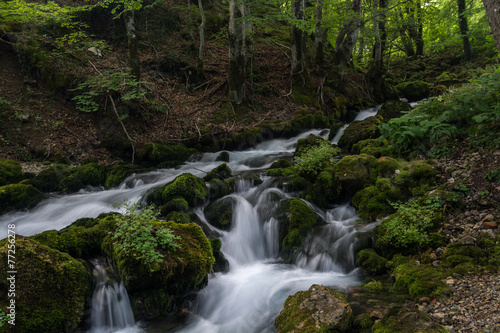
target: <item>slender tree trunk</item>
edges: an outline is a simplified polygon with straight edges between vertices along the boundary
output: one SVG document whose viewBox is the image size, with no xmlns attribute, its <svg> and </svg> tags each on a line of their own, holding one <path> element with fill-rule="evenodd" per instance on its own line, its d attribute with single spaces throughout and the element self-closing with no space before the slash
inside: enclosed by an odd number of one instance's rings
<svg viewBox="0 0 500 333">
<path fill-rule="evenodd" d="M 410 30 L 409 25 L 411 24 L 407 22 L 402 10 L 398 7 L 398 16 L 401 20 L 401 21 L 399 25 L 399 29 L 401 40 L 403 45 L 403 49 L 407 56 L 411 58 L 414 58 L 416 54 L 415 55 L 415 50 L 413 46 L 412 41 L 410 34 Z"/>
<path fill-rule="evenodd" d="M 232 103 L 237 104 L 243 103 L 245 96 L 245 92 L 244 87 L 246 79 L 246 66 L 245 43 L 245 22 L 241 19 L 245 14 L 245 5 L 237 3 L 238 0 L 231 0 L 229 7 L 230 14 L 229 29 L 229 77 L 228 81 L 229 87 L 229 98 Z"/>
<path fill-rule="evenodd" d="M 193 29 L 193 23 L 191 9 L 191 0 L 187 0 L 188 8 L 189 16 L 188 14 L 188 19 L 189 33 L 192 45 L 193 47 L 195 43 L 195 41 Z"/>
<path fill-rule="evenodd" d="M 253 59 L 254 51 L 253 40 L 252 27 L 252 23 L 248 21 L 245 21 L 244 41 L 245 57 L 245 62 L 247 75 L 253 73 Z M 250 10 L 249 6 L 245 5 L 244 8 L 245 12 L 245 16 L 250 16 Z"/>
<path fill-rule="evenodd" d="M 136 79 L 138 81 L 140 80 L 141 72 L 139 56 L 138 49 L 138 40 L 135 26 L 134 11 L 132 10 L 128 10 L 123 13 L 125 24 L 128 42 L 129 58 L 129 64 L 131 69 L 131 73 Z"/>
<path fill-rule="evenodd" d="M 375 37 L 375 40 L 373 52 L 373 61 L 372 70 L 376 76 L 381 75 L 382 69 L 382 45 L 380 33 L 380 25 L 379 16 L 373 18 L 373 29 Z M 372 13 L 376 13 L 379 7 L 379 0 L 373 0 L 372 5 Z"/>
<path fill-rule="evenodd" d="M 316 68 L 318 72 L 322 72 L 322 69 L 324 65 L 324 35 L 322 26 L 323 12 L 323 6 L 324 0 L 317 0 L 316 14 L 315 37 L 315 60 Z"/>
<path fill-rule="evenodd" d="M 460 32 L 463 41 L 464 55 L 466 60 L 472 59 L 472 46 L 468 36 L 469 32 L 467 18 L 465 14 L 466 6 L 465 0 L 457 0 L 458 12 L 458 16 Z"/>
<path fill-rule="evenodd" d="M 202 3 L 202 0 L 198 0 L 198 5 L 201 17 L 201 23 L 199 27 L 199 33 L 200 39 L 199 50 L 197 66 L 197 73 L 198 77 L 202 78 L 204 75 L 204 69 L 203 71 L 204 63 L 204 59 L 205 37 L 205 28 L 206 20 Z"/>
<path fill-rule="evenodd" d="M 356 43 L 360 28 L 361 20 L 360 20 L 362 5 L 362 0 L 353 0 L 349 9 L 352 14 L 344 23 L 336 39 L 335 50 L 335 58 L 334 63 L 338 68 L 340 74 L 342 74 L 346 65 L 351 62 L 353 49 Z"/>
<path fill-rule="evenodd" d="M 494 39 L 498 50 L 500 53 L 500 0 L 483 0 L 484 5 L 492 33 Z"/>
<path fill-rule="evenodd" d="M 417 1 L 416 6 L 417 6 L 416 11 L 416 21 L 417 25 L 416 29 L 417 29 L 415 41 L 416 47 L 416 56 L 422 56 L 423 54 L 424 45 L 423 32 L 423 10 L 420 1 Z"/>
<path fill-rule="evenodd" d="M 292 60 L 292 86 L 304 86 L 308 85 L 309 77 L 306 62 L 305 50 L 306 36 L 303 30 L 300 29 L 293 24 L 291 27 L 291 38 Z M 292 0 L 292 12 L 295 18 L 299 20 L 305 20 L 305 0 Z"/>
</svg>

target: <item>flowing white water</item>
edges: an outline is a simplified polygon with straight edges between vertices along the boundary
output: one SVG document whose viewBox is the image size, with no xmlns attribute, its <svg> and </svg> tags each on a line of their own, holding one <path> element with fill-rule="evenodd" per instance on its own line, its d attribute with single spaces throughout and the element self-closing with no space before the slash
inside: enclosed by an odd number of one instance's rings
<svg viewBox="0 0 500 333">
<path fill-rule="evenodd" d="M 273 180 L 266 176 L 263 183 L 257 186 L 243 180 L 238 180 L 236 192 L 229 197 L 234 200 L 233 217 L 233 227 L 228 231 L 217 230 L 214 226 L 208 226 L 221 235 L 223 252 L 230 263 L 230 272 L 211 275 L 207 286 L 198 294 L 193 312 L 188 321 L 178 332 L 228 333 L 245 332 L 274 332 L 274 320 L 279 313 L 287 296 L 301 290 L 305 290 L 315 283 L 330 286 L 342 291 L 359 284 L 359 277 L 354 265 L 355 244 L 359 231 L 354 223 L 356 216 L 353 207 L 343 206 L 326 211 L 310 205 L 326 224 L 307 237 L 305 246 L 294 265 L 286 265 L 279 262 L 278 248 L 279 224 L 276 218 L 276 210 L 281 200 L 288 198 L 288 194 L 273 186 Z M 27 236 L 51 229 L 62 229 L 81 217 L 95 217 L 99 214 L 116 210 L 112 205 L 127 200 L 138 202 L 149 189 L 165 184 L 186 171 L 200 177 L 223 162 L 215 162 L 219 153 L 206 153 L 178 168 L 159 170 L 145 174 L 131 176 L 115 189 L 94 192 L 84 191 L 71 195 L 54 195 L 28 212 L 13 212 L 0 216 L 0 238 L 6 237 L 6 224 L 16 224 L 16 232 Z M 312 134 L 328 137 L 328 130 L 312 130 L 290 139 L 271 139 L 245 151 L 229 152 L 229 166 L 235 173 L 250 171 L 257 172 L 270 166 L 275 160 L 292 155 L 298 139 Z M 95 324 L 104 330 L 95 332 L 138 332 L 130 320 L 124 328 L 104 329 L 107 324 L 100 324 Z M 145 331 L 164 332 L 160 327 L 150 327 Z M 100 311 L 105 315 L 102 321 L 111 316 L 112 310 Z M 375 110 L 363 112 L 360 118 L 375 114 Z M 203 210 L 199 208 L 195 211 L 205 223 Z M 99 292 L 110 297 L 111 290 L 103 289 Z M 113 288 L 117 294 L 124 295 L 119 286 Z M 98 309 L 98 304 L 92 304 L 93 309 Z M 116 296 L 115 301 L 123 298 Z"/>
<path fill-rule="evenodd" d="M 380 110 L 381 106 L 375 106 L 377 107 L 372 107 L 361 111 L 357 114 L 354 120 L 355 121 L 360 121 L 365 119 L 371 116 L 375 116 L 379 110 Z M 344 133 L 345 129 L 347 128 L 349 124 L 345 124 L 345 125 L 341 127 L 331 141 L 332 144 L 337 144 Z"/>
<path fill-rule="evenodd" d="M 136 326 L 126 289 L 118 274 L 110 264 L 104 259 L 97 259 L 93 261 L 94 267 L 94 276 L 96 285 L 92 299 L 91 306 L 91 329 L 90 333 L 139 333 L 144 331 Z"/>
</svg>

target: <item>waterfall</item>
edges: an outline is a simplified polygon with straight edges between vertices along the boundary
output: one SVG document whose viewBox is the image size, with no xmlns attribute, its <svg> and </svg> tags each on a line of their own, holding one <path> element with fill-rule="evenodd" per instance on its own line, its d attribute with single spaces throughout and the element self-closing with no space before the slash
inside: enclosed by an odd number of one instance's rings
<svg viewBox="0 0 500 333">
<path fill-rule="evenodd" d="M 197 294 L 192 311 L 184 325 L 176 328 L 175 332 L 224 333 L 258 333 L 275 332 L 274 322 L 288 296 L 300 290 L 307 290 L 313 284 L 320 284 L 344 291 L 361 283 L 359 273 L 355 266 L 354 259 L 361 235 L 373 227 L 356 225 L 357 216 L 354 208 L 346 205 L 324 210 L 306 202 L 325 223 L 306 236 L 303 247 L 294 264 L 284 264 L 279 257 L 279 230 L 278 209 L 282 200 L 288 199 L 293 195 L 281 189 L 271 177 L 261 175 L 263 171 L 280 158 L 290 158 L 293 154 L 298 140 L 312 134 L 328 138 L 328 130 L 314 129 L 288 139 L 272 138 L 244 151 L 229 152 L 229 166 L 237 176 L 235 192 L 229 196 L 234 201 L 232 226 L 230 230 L 220 230 L 206 222 L 202 206 L 195 210 L 204 223 L 221 238 L 222 244 L 221 250 L 229 261 L 229 272 L 210 274 L 208 285 Z M 115 211 L 113 203 L 121 203 L 126 199 L 133 202 L 140 202 L 147 191 L 154 187 L 162 186 L 186 171 L 200 178 L 223 162 L 216 161 L 218 153 L 206 153 L 191 160 L 178 168 L 156 170 L 143 174 L 131 175 L 114 189 L 93 191 L 82 190 L 78 193 L 69 195 L 52 195 L 30 211 L 12 212 L 0 216 L 0 238 L 6 237 L 7 224 L 16 224 L 16 232 L 28 236 L 52 229 L 60 230 L 80 218 L 97 216 L 101 213 Z M 92 301 L 92 333 L 143 332 L 170 332 L 171 326 L 150 326 L 142 330 L 135 324 L 126 291 L 116 272 L 102 260 L 95 263 L 96 286 Z M 245 178 L 245 173 L 256 173 L 263 182 L 257 185 Z M 360 120 L 376 113 L 379 109 L 373 108 L 361 112 L 355 120 Z"/>
<path fill-rule="evenodd" d="M 128 332 L 130 333 L 142 331 L 135 324 L 134 318 L 126 289 L 118 274 L 113 267 L 103 257 L 92 261 L 94 268 L 95 288 L 91 303 L 91 328 L 90 333 L 109 333 Z"/>
</svg>

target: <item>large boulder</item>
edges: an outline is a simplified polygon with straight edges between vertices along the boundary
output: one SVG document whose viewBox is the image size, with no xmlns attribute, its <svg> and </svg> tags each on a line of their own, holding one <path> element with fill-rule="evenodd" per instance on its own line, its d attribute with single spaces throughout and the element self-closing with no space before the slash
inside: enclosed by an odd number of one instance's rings
<svg viewBox="0 0 500 333">
<path fill-rule="evenodd" d="M 22 169 L 21 165 L 17 162 L 12 160 L 6 159 L 0 159 L 0 186 L 11 184 L 19 182 L 25 178 Z"/>
<path fill-rule="evenodd" d="M 17 210 L 28 209 L 33 207 L 46 197 L 45 195 L 36 188 L 30 185 L 22 184 L 9 184 L 11 185 L 0 186 L 0 213 L 2 213 L 13 209 Z"/>
<path fill-rule="evenodd" d="M 397 85 L 397 90 L 400 96 L 405 98 L 412 102 L 418 101 L 423 99 L 429 97 L 431 92 L 432 84 L 423 81 L 417 80 L 416 81 L 404 82 Z"/>
<path fill-rule="evenodd" d="M 234 203 L 231 198 L 224 198 L 218 200 L 211 203 L 205 208 L 204 213 L 207 220 L 210 224 L 220 229 L 225 230 L 230 230 L 232 223 L 232 211 Z"/>
<path fill-rule="evenodd" d="M 0 308 L 5 311 L 11 300 L 15 299 L 15 327 L 17 333 L 32 332 L 44 332 L 48 333 L 71 332 L 75 330 L 82 320 L 86 300 L 92 293 L 92 277 L 83 264 L 67 254 L 40 244 L 34 240 L 17 235 L 14 244 L 10 238 L 0 241 L 0 265 L 8 277 L 14 276 L 14 280 L 0 279 L 0 289 L 5 291 L 1 293 Z M 8 264 L 12 264 L 8 255 L 12 254 L 10 247 L 15 244 L 15 262 L 10 269 L 18 272 L 14 274 L 6 273 Z M 6 290 L 15 289 L 15 298 L 9 298 Z"/>
<path fill-rule="evenodd" d="M 168 228 L 179 238 L 174 241 L 180 246 L 176 250 L 161 248 L 156 248 L 163 256 L 160 263 L 149 264 L 137 259 L 133 255 L 125 253 L 113 240 L 111 235 L 107 236 L 102 244 L 104 252 L 114 263 L 128 290 L 131 294 L 150 290 L 163 289 L 171 295 L 181 295 L 191 290 L 203 287 L 206 283 L 208 275 L 215 260 L 213 256 L 210 243 L 200 227 L 194 223 L 179 224 L 174 222 L 155 222 L 154 226 L 156 230 Z"/>
<path fill-rule="evenodd" d="M 293 295 L 288 297 L 284 304 L 284 308 L 276 319 L 275 324 L 278 333 L 300 333 L 313 332 L 317 333 L 324 332 L 343 332 L 349 329 L 352 318 L 352 310 L 347 300 L 346 296 L 339 292 L 327 287 L 315 284 L 310 287 L 308 291 L 300 291 Z"/>
<path fill-rule="evenodd" d="M 189 148 L 181 144 L 170 144 L 150 143 L 138 146 L 136 155 L 137 163 L 147 166 L 168 167 L 173 167 L 180 164 L 188 159 L 196 150 Z"/>
<path fill-rule="evenodd" d="M 341 138 L 339 139 L 338 146 L 349 151 L 351 150 L 352 146 L 360 141 L 370 139 L 374 139 L 379 137 L 380 135 L 379 125 L 381 124 L 381 117 L 377 116 L 372 116 L 360 121 L 355 121 L 351 122 L 344 132 Z"/>
</svg>

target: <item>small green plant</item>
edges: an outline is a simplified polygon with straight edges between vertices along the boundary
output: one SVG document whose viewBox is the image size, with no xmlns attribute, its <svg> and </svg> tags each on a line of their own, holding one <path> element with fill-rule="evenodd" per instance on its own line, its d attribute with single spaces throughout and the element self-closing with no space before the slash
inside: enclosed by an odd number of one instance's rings
<svg viewBox="0 0 500 333">
<path fill-rule="evenodd" d="M 123 101 L 128 101 L 138 99 L 142 99 L 145 95 L 145 91 L 141 89 L 141 84 L 148 84 L 144 81 L 137 81 L 134 76 L 130 74 L 129 69 L 125 68 L 124 69 L 110 70 L 104 72 L 98 76 L 89 78 L 84 82 L 79 84 L 77 88 L 70 90 L 73 91 L 77 91 L 80 93 L 72 99 L 77 103 L 77 109 L 83 112 L 93 112 L 98 111 L 100 105 L 98 102 L 99 99 L 104 99 L 109 95 L 117 93 L 121 95 L 120 99 Z"/>
<path fill-rule="evenodd" d="M 64 121 L 58 121 L 52 125 L 51 128 L 54 129 L 55 129 L 64 124 Z"/>
<path fill-rule="evenodd" d="M 382 283 L 379 281 L 372 281 L 370 282 L 369 282 L 365 285 L 362 287 L 367 291 L 373 293 L 382 291 Z"/>
<path fill-rule="evenodd" d="M 500 182 L 500 168 L 496 170 L 488 172 L 484 177 L 484 179 L 485 179 L 492 182 Z"/>
<path fill-rule="evenodd" d="M 382 230 L 379 240 L 386 244 L 390 244 L 398 248 L 409 248 L 414 246 L 421 247 L 427 245 L 430 240 L 427 231 L 433 226 L 439 216 L 439 211 L 442 210 L 442 205 L 439 201 L 433 200 L 428 200 L 423 202 L 420 200 L 414 200 L 403 204 L 397 203 L 390 203 L 398 211 L 382 222 L 380 226 Z"/>
<path fill-rule="evenodd" d="M 116 216 L 116 227 L 112 234 L 112 241 L 121 253 L 132 256 L 136 259 L 149 265 L 151 271 L 155 271 L 158 263 L 161 263 L 164 256 L 160 251 L 167 250 L 175 251 L 181 246 L 174 241 L 181 238 L 174 235 L 170 229 L 164 227 L 158 228 L 153 225 L 159 213 L 154 206 L 150 206 L 146 207 L 141 210 L 137 210 L 138 205 L 130 202 L 126 202 L 122 205 L 125 209 L 125 214 Z"/>
<path fill-rule="evenodd" d="M 458 184 L 454 186 L 453 189 L 456 192 L 463 193 L 464 195 L 469 196 L 471 195 L 471 192 L 469 188 L 464 184 Z"/>
<path fill-rule="evenodd" d="M 295 166 L 296 172 L 300 175 L 308 175 L 314 177 L 324 168 L 325 164 L 331 162 L 333 157 L 339 154 L 340 149 L 332 146 L 327 140 L 321 141 L 319 146 L 309 147 L 311 148 L 306 148 L 300 156 L 296 158 L 297 162 Z"/>
<path fill-rule="evenodd" d="M 0 327 L 2 327 L 9 321 L 9 317 L 7 315 L 4 311 L 0 309 Z"/>
</svg>

